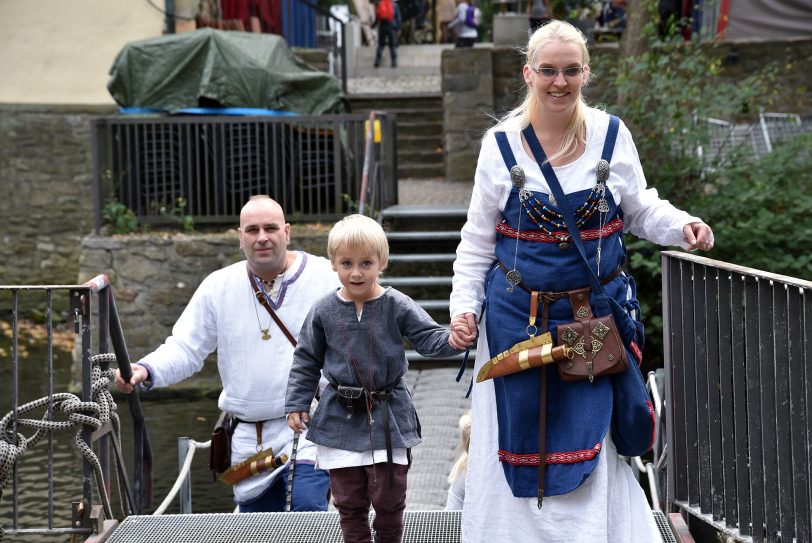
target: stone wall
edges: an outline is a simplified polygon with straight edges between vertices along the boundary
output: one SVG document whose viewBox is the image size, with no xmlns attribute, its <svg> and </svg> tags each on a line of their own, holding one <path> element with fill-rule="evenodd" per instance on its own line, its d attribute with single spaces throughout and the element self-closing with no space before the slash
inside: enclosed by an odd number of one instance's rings
<svg viewBox="0 0 812 543">
<path fill-rule="evenodd" d="M 90 139 L 90 121 L 94 116 L 112 113 L 112 107 L 22 106 L 0 104 L 0 215 L 2 222 L 0 241 L 0 284 L 73 284 L 78 276 L 80 239 L 92 231 L 92 161 Z"/>
<path fill-rule="evenodd" d="M 492 55 L 490 49 L 482 48 L 459 48 L 443 50 L 442 58 L 443 137 L 447 180 L 458 181 L 473 179 L 479 148 L 479 142 L 490 124 L 494 108 Z"/>
<path fill-rule="evenodd" d="M 149 234 L 105 237 L 92 235 L 84 238 L 81 244 L 81 257 L 78 261 L 78 280 L 83 282 L 101 273 L 108 275 L 121 321 L 131 360 L 136 361 L 159 346 L 170 333 L 173 325 L 200 283 L 209 273 L 243 259 L 236 230 L 217 234 Z M 316 229 L 304 226 L 292 225 L 292 248 L 322 255 L 326 253 L 326 228 Z"/>
</svg>

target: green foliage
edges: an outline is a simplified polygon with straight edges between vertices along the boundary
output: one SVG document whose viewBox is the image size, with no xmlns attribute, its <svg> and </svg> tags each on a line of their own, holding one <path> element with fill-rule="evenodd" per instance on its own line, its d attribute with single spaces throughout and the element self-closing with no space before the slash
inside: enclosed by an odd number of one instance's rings
<svg viewBox="0 0 812 543">
<path fill-rule="evenodd" d="M 812 168 L 812 134 L 807 133 L 774 147 L 773 152 L 754 162 L 743 160 L 734 163 L 714 176 L 713 189 L 697 198 L 695 211 L 711 220 L 716 240 L 712 258 L 741 265 L 812 281 L 812 184 L 809 179 Z"/>
<path fill-rule="evenodd" d="M 123 204 L 119 202 L 114 198 L 110 198 L 102 209 L 102 217 L 104 224 L 108 225 L 113 234 L 128 234 L 137 230 L 138 226 L 138 222 L 134 212 Z"/>
<path fill-rule="evenodd" d="M 643 32 L 648 45 L 641 56 L 621 59 L 614 73 L 620 104 L 607 109 L 619 115 L 632 131 L 648 183 L 678 207 L 705 219 L 715 231 L 715 247 L 708 257 L 773 272 L 809 279 L 812 275 L 812 198 L 808 172 L 812 169 L 809 137 L 800 138 L 755 161 L 745 148 L 729 148 L 718 154 L 708 152 L 711 126 L 705 119 L 714 118 L 735 122 L 753 122 L 759 107 L 769 108 L 775 95 L 778 62 L 737 81 L 726 80 L 721 52 L 713 43 L 685 42 L 676 34 L 660 39 L 656 31 L 656 16 Z M 643 240 L 628 238 L 629 267 L 638 282 L 638 292 L 647 330 L 646 358 L 651 365 L 661 365 L 662 341 L 660 247 Z M 648 0 L 643 4 L 649 9 L 656 9 L 656 2 Z"/>
<path fill-rule="evenodd" d="M 726 81 L 723 77 L 721 52 L 712 43 L 695 41 L 684 42 L 678 34 L 660 41 L 653 22 L 645 27 L 644 39 L 648 40 L 648 48 L 639 56 L 620 59 L 615 75 L 616 88 L 623 102 L 614 109 L 631 129 L 649 183 L 665 193 L 678 205 L 691 201 L 704 184 L 704 173 L 708 168 L 725 166 L 712 157 L 700 158 L 696 148 L 708 146 L 710 138 L 708 118 L 731 120 L 751 117 L 762 106 L 768 106 L 777 70 L 770 65 L 740 81 Z"/>
<path fill-rule="evenodd" d="M 152 207 L 159 215 L 180 227 L 185 233 L 189 234 L 195 231 L 194 218 L 190 215 L 186 214 L 187 201 L 179 195 L 171 205 L 153 202 Z"/>
</svg>

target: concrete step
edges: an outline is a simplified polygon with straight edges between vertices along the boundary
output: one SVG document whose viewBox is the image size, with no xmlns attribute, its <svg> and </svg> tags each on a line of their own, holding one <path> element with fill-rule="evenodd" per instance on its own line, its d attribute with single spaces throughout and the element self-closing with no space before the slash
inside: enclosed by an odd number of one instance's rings
<svg viewBox="0 0 812 543">
<path fill-rule="evenodd" d="M 442 134 L 413 135 L 401 132 L 398 126 L 398 157 L 401 157 L 403 153 L 418 151 L 433 151 L 444 154 L 443 139 Z"/>
<path fill-rule="evenodd" d="M 452 271 L 452 265 L 456 257 L 456 253 L 422 253 L 420 254 L 406 254 L 390 255 L 387 271 L 387 275 L 391 277 L 426 276 L 441 276 L 450 274 Z"/>
<path fill-rule="evenodd" d="M 460 242 L 460 231 L 433 231 L 431 232 L 391 232 L 386 235 L 390 242 L 408 242 L 427 243 L 439 241 L 442 242 Z"/>
<path fill-rule="evenodd" d="M 416 263 L 441 262 L 448 263 L 453 263 L 456 258 L 456 253 L 423 253 L 421 254 L 398 254 L 396 255 L 390 254 L 389 259 L 390 265 L 398 265 Z"/>
<path fill-rule="evenodd" d="M 442 113 L 442 96 L 438 93 L 403 95 L 381 94 L 352 95 L 348 97 L 352 113 L 367 113 L 372 110 L 382 110 L 395 112 L 414 113 L 421 111 Z"/>
<path fill-rule="evenodd" d="M 426 206 L 422 205 L 395 205 L 382 210 L 382 214 L 385 221 L 392 221 L 414 219 L 452 219 L 456 220 L 460 219 L 465 220 L 467 215 L 468 207 L 460 205 Z M 391 232 L 391 234 L 398 234 L 403 232 Z"/>
<path fill-rule="evenodd" d="M 382 285 L 391 286 L 398 289 L 409 287 L 432 287 L 439 286 L 450 287 L 452 283 L 452 276 L 436 276 L 420 277 L 410 276 L 408 277 L 381 277 L 380 282 Z"/>
<path fill-rule="evenodd" d="M 398 139 L 399 145 L 402 138 L 409 137 L 422 140 L 427 138 L 441 139 L 443 128 L 442 121 L 425 121 L 403 120 L 406 116 L 398 114 L 397 123 Z"/>
<path fill-rule="evenodd" d="M 423 362 L 427 363 L 440 364 L 453 362 L 457 364 L 461 363 L 464 357 L 464 353 L 460 353 L 448 358 L 436 359 L 432 359 L 424 357 L 416 351 L 410 349 L 405 351 L 407 360 L 410 364 Z M 472 365 L 475 360 L 475 346 L 469 353 L 467 364 Z"/>
<path fill-rule="evenodd" d="M 444 155 L 442 148 L 436 149 L 414 150 L 403 151 L 398 153 L 398 166 L 403 169 L 410 168 L 414 166 L 419 166 L 430 165 L 436 167 L 442 168 L 444 161 Z"/>
<path fill-rule="evenodd" d="M 410 164 L 400 165 L 399 163 L 398 172 L 398 177 L 405 179 L 415 178 L 416 179 L 422 179 L 436 177 L 444 176 L 445 170 L 442 164 L 435 165 L 433 164 Z"/>
</svg>

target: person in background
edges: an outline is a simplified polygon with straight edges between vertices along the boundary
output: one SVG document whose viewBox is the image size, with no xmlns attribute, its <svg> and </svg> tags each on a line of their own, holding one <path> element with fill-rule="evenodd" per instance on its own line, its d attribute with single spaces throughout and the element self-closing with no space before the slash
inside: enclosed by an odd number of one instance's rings
<svg viewBox="0 0 812 543">
<path fill-rule="evenodd" d="M 264 296 L 295 341 L 306 315 L 315 301 L 338 286 L 339 282 L 328 260 L 300 251 L 289 251 L 290 227 L 279 204 L 266 195 L 251 197 L 240 212 L 239 242 L 246 259 L 212 273 L 203 280 L 172 329 L 172 334 L 159 348 L 131 366 L 132 378 L 126 383 L 118 370 L 115 379 L 118 390 L 129 394 L 137 384 L 148 390 L 180 382 L 202 369 L 205 358 L 216 349 L 218 367 L 223 386 L 218 402 L 219 409 L 232 414 L 238 422 L 232 438 L 232 467 L 263 449 L 290 456 L 294 434 L 287 425 L 284 410 L 285 392 L 295 347 L 258 300 L 257 293 Z M 329 482 L 328 473 L 315 468 L 315 445 L 303 439 L 298 446 L 292 501 L 293 511 L 326 511 Z M 260 472 L 233 485 L 234 497 L 242 512 L 271 512 L 284 510 L 289 466 L 281 470 Z"/>
<path fill-rule="evenodd" d="M 467 471 L 468 459 L 468 452 L 470 444 L 471 426 L 471 414 L 470 410 L 461 416 L 458 423 L 459 435 L 459 448 L 461 452 L 453 465 L 448 478 L 449 486 L 447 500 L 445 510 L 461 510 L 463 507 L 465 491 L 465 479 Z"/>
<path fill-rule="evenodd" d="M 460 342 L 472 340 L 479 329 L 474 375 L 508 349 L 549 332 L 553 341 L 572 342 L 575 357 L 598 352 L 605 344 L 596 339 L 615 328 L 619 356 L 628 358 L 628 368 L 613 375 L 564 382 L 555 363 L 475 382 L 472 391 L 472 430 L 465 488 L 462 525 L 462 542 L 514 540 L 518 533 L 523 541 L 652 543 L 661 541 L 646 496 L 618 449 L 644 451 L 654 433 L 652 409 L 638 365 L 642 362 L 643 333 L 633 278 L 623 269 L 626 261 L 624 231 L 663 245 L 678 245 L 687 250 L 711 250 L 714 240 L 711 228 L 699 218 L 678 209 L 648 187 L 629 129 L 618 118 L 586 105 L 582 93 L 592 71 L 584 34 L 567 22 L 551 21 L 530 35 L 522 75 L 527 88 L 524 101 L 484 135 L 475 174 L 473 192 L 455 263 L 450 307 L 452 335 Z M 605 317 L 608 297 L 614 302 L 610 325 L 559 337 L 557 327 L 599 312 Z M 558 198 L 566 198 L 574 212 L 586 258 L 581 253 L 565 222 Z M 592 273 L 607 297 L 583 292 L 593 283 Z M 560 180 L 560 196 L 552 197 L 553 178 Z"/>
<path fill-rule="evenodd" d="M 457 6 L 455 15 L 448 25 L 449 30 L 454 31 L 456 36 L 455 47 L 472 47 L 477 40 L 478 36 L 478 28 L 479 22 L 476 17 L 477 9 L 472 0 L 457 0 Z M 473 11 L 473 16 L 469 13 L 469 9 Z"/>
<path fill-rule="evenodd" d="M 308 436 L 317 446 L 316 458 L 319 468 L 330 470 L 330 486 L 345 541 L 355 543 L 371 543 L 371 534 L 368 519 L 370 504 L 375 508 L 375 543 L 399 543 L 402 539 L 407 477 L 411 457 L 410 449 L 421 442 L 420 423 L 404 377 L 408 367 L 403 340 L 405 336 L 417 352 L 428 358 L 452 356 L 468 345 L 451 343 L 448 329 L 438 324 L 409 297 L 390 287 L 382 287 L 377 280 L 388 263 L 389 249 L 385 233 L 377 221 L 362 215 L 351 215 L 338 222 L 329 233 L 327 253 L 343 287 L 323 297 L 314 306 L 304 323 L 289 378 L 285 408 L 290 428 L 295 431 L 308 431 Z M 322 374 L 328 381 L 312 419 L 308 412 Z"/>
<path fill-rule="evenodd" d="M 378 68 L 381 64 L 381 59 L 383 51 L 387 44 L 389 45 L 391 67 L 396 69 L 397 65 L 398 32 L 401 22 L 401 17 L 399 8 L 397 4 L 394 0 L 378 0 L 376 7 L 376 20 L 375 25 L 377 29 L 378 37 L 378 44 L 375 58 L 374 67 Z"/>
<path fill-rule="evenodd" d="M 449 23 L 454 19 L 456 12 L 456 4 L 455 0 L 440 0 L 438 7 L 438 19 L 440 23 L 440 43 L 454 43 L 454 32 L 449 29 Z"/>
<path fill-rule="evenodd" d="M 546 0 L 531 0 L 528 4 L 528 15 L 530 32 L 531 34 L 537 30 L 541 26 L 545 23 L 551 20 L 546 2 Z"/>
</svg>

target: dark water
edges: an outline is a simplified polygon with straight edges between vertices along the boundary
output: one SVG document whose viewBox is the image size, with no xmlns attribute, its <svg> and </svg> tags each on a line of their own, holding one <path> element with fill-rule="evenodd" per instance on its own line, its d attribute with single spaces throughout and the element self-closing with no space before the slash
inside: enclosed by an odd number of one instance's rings
<svg viewBox="0 0 812 543">
<path fill-rule="evenodd" d="M 47 456 L 49 445 L 47 437 L 25 453 L 18 463 L 18 500 L 17 515 L 18 529 L 47 528 L 49 480 L 53 489 L 53 528 L 64 528 L 70 525 L 71 502 L 80 499 L 82 490 L 82 467 L 81 456 L 73 445 L 75 431 L 55 431 L 52 443 L 54 460 L 50 477 Z M 215 399 L 142 401 L 153 453 L 154 505 L 145 512 L 149 513 L 161 503 L 174 483 L 179 469 L 177 440 L 178 436 L 187 436 L 199 441 L 207 441 L 218 413 Z M 192 466 L 192 496 L 194 512 L 229 512 L 234 509 L 231 488 L 222 483 L 213 481 L 207 467 L 208 450 L 198 450 Z M 48 395 L 47 351 L 40 346 L 28 345 L 26 357 L 19 360 L 19 405 Z M 10 412 L 12 397 L 12 372 L 8 346 L 6 342 L 0 353 L 0 418 Z M 132 425 L 127 402 L 122 400 L 118 405 L 122 428 L 122 444 L 128 475 L 132 480 Z M 67 392 L 70 380 L 71 356 L 69 352 L 54 350 L 54 392 Z M 9 530 L 13 521 L 12 485 L 10 481 L 2 490 L 0 501 L 0 526 Z M 71 541 L 69 536 L 11 536 L 6 533 L 4 541 L 39 542 Z M 114 513 L 119 520 L 123 517 L 118 502 L 116 486 L 113 477 Z M 177 498 L 167 512 L 179 512 Z M 41 409 L 26 416 L 32 418 L 42 418 Z M 28 438 L 34 433 L 26 428 L 23 432 Z"/>
</svg>

